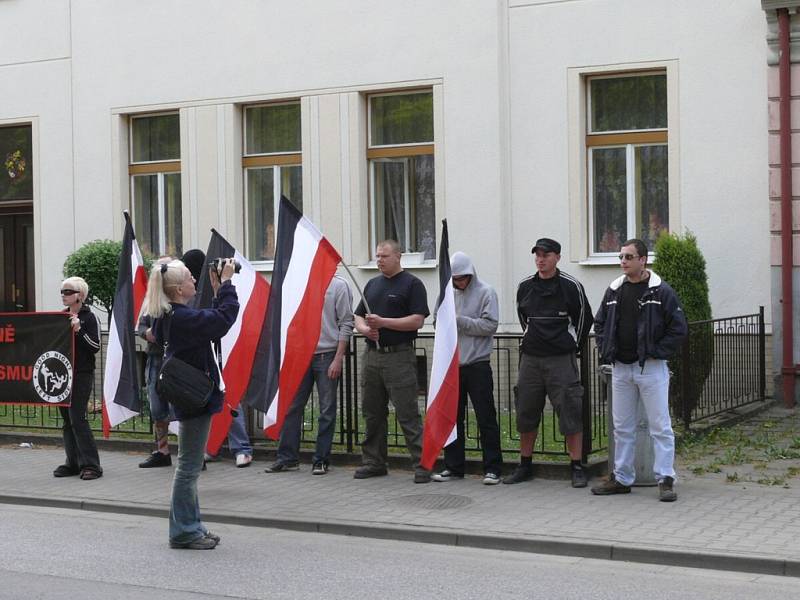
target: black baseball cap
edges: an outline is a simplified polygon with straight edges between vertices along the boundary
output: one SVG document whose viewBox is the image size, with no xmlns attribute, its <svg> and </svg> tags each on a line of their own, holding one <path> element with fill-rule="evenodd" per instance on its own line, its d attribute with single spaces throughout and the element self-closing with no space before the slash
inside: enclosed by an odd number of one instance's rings
<svg viewBox="0 0 800 600">
<path fill-rule="evenodd" d="M 535 253 L 537 249 L 541 250 L 545 252 L 553 252 L 557 254 L 561 254 L 561 247 L 560 243 L 552 239 L 548 238 L 539 238 L 536 242 L 531 251 L 531 253 Z"/>
</svg>

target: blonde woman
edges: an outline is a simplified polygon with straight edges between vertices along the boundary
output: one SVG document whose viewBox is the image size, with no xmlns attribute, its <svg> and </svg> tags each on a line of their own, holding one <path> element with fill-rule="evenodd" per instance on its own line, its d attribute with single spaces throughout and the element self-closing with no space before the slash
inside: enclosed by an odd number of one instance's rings
<svg viewBox="0 0 800 600">
<path fill-rule="evenodd" d="M 88 293 L 88 286 L 85 280 L 79 277 L 70 277 L 61 283 L 61 296 L 65 311 L 69 313 L 75 340 L 74 377 L 70 407 L 59 407 L 63 422 L 63 436 L 66 455 L 66 463 L 54 469 L 54 477 L 63 477 L 79 475 L 82 480 L 93 480 L 102 476 L 103 471 L 100 465 L 98 452 L 92 432 L 87 419 L 87 406 L 93 385 L 95 365 L 95 355 L 100 347 L 100 328 L 98 319 L 85 304 Z"/>
<path fill-rule="evenodd" d="M 144 301 L 146 315 L 156 320 L 153 326 L 156 342 L 165 344 L 165 360 L 173 356 L 205 372 L 219 385 L 219 374 L 211 344 L 212 340 L 222 338 L 235 322 L 239 309 L 236 291 L 230 280 L 234 273 L 234 261 L 230 259 L 225 261 L 220 275 L 212 268 L 209 276 L 215 293 L 214 307 L 207 309 L 196 309 L 189 306 L 196 292 L 194 278 L 183 262 L 176 260 L 153 267 Z M 197 416 L 189 417 L 173 406 L 176 418 L 180 423 L 178 438 L 178 465 L 174 475 L 169 520 L 169 543 L 171 548 L 196 549 L 213 549 L 219 541 L 219 537 L 209 532 L 201 522 L 197 488 L 197 480 L 201 471 L 212 415 L 222 410 L 223 394 L 217 387 L 212 395 L 205 412 Z"/>
</svg>

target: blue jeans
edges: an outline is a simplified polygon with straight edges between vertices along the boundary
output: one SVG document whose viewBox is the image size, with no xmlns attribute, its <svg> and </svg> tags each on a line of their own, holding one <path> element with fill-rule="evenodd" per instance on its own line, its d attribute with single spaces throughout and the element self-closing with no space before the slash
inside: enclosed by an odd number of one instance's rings
<svg viewBox="0 0 800 600">
<path fill-rule="evenodd" d="M 277 456 L 279 462 L 296 464 L 299 460 L 299 449 L 304 411 L 312 390 L 312 385 L 316 383 L 319 399 L 318 434 L 313 462 L 329 462 L 336 420 L 338 379 L 332 379 L 326 374 L 335 356 L 335 351 L 314 354 L 312 362 L 303 379 L 285 419 L 280 438 Z"/>
<path fill-rule="evenodd" d="M 197 481 L 203 465 L 204 453 L 210 428 L 211 414 L 204 414 L 197 417 L 181 421 L 178 436 L 178 465 L 174 475 L 169 518 L 169 537 L 171 542 L 187 543 L 203 537 L 207 531 L 201 521 L 197 487 Z"/>
<path fill-rule="evenodd" d="M 246 429 L 244 406 L 238 407 L 238 415 L 232 419 L 228 434 L 228 446 L 231 453 L 235 456 L 240 454 L 244 454 L 252 456 L 253 452 L 248 433 Z"/>
<path fill-rule="evenodd" d="M 152 355 L 148 354 L 146 364 L 145 376 L 151 417 L 152 421 L 168 421 L 173 420 L 169 403 L 160 399 L 156 390 L 156 384 L 159 372 L 163 362 L 163 356 L 159 355 Z"/>
</svg>

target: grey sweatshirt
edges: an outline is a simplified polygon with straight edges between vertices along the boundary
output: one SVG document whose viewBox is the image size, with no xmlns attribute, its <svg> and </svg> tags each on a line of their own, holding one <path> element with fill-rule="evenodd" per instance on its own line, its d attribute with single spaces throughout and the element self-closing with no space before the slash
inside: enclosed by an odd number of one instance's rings
<svg viewBox="0 0 800 600">
<path fill-rule="evenodd" d="M 352 307 L 353 301 L 352 293 L 349 286 L 345 280 L 338 276 L 334 276 L 327 289 L 324 300 L 320 335 L 315 353 L 336 351 L 339 341 L 349 340 L 353 332 L 354 320 Z"/>
<path fill-rule="evenodd" d="M 472 279 L 464 291 L 454 288 L 454 295 L 457 323 L 460 364 L 462 366 L 489 360 L 493 347 L 493 336 L 497 329 L 499 318 L 499 306 L 496 292 L 491 286 L 479 280 L 470 258 L 462 252 L 455 252 L 451 259 L 452 276 L 471 275 Z"/>
</svg>

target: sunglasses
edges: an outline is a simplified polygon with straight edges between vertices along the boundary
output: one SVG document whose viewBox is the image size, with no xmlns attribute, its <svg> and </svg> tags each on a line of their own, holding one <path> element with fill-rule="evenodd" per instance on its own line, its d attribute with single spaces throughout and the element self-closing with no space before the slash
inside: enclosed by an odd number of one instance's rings
<svg viewBox="0 0 800 600">
<path fill-rule="evenodd" d="M 74 290 L 66 289 L 62 289 L 60 292 L 61 295 L 66 296 L 70 296 L 79 293 L 78 291 Z"/>
<path fill-rule="evenodd" d="M 625 253 L 627 254 L 620 254 L 618 258 L 620 259 L 618 260 L 625 260 L 630 261 L 638 258 L 640 257 L 638 255 L 630 254 Z"/>
</svg>

